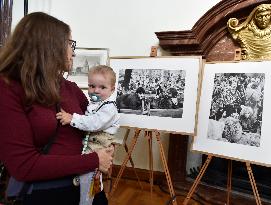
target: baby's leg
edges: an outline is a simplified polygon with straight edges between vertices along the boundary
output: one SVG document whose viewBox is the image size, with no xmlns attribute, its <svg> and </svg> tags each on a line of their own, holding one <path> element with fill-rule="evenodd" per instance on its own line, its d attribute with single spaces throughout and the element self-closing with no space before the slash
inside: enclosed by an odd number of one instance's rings
<svg viewBox="0 0 271 205">
<path fill-rule="evenodd" d="M 89 193 L 92 180 L 93 180 L 93 176 L 95 172 L 91 172 L 81 175 L 80 176 L 80 205 L 91 205 L 93 200 L 93 197 L 90 197 Z"/>
</svg>

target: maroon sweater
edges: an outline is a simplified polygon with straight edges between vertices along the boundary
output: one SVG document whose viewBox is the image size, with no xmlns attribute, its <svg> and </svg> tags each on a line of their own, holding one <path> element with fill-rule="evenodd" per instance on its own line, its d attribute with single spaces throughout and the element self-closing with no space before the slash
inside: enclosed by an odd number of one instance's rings
<svg viewBox="0 0 271 205">
<path fill-rule="evenodd" d="M 53 179 L 76 174 L 80 174 L 88 172 L 98 168 L 99 160 L 96 153 L 81 155 L 83 132 L 68 125 L 59 127 L 57 137 L 48 154 L 43 156 L 38 150 L 48 143 L 49 139 L 54 135 L 57 123 L 55 106 L 49 107 L 40 106 L 36 104 L 27 108 L 22 103 L 24 92 L 21 85 L 16 82 L 11 82 L 7 85 L 0 76 L 0 159 L 5 165 L 12 176 L 21 181 L 29 181 Z M 78 88 L 76 84 L 63 79 L 60 90 L 61 100 L 61 108 L 70 113 L 74 113 L 83 114 L 86 109 L 88 101 L 82 91 Z"/>
</svg>

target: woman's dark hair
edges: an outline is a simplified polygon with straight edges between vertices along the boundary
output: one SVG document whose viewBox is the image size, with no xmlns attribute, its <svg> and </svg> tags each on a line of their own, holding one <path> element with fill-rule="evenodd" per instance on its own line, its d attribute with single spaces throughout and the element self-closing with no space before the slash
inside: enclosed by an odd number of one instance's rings
<svg viewBox="0 0 271 205">
<path fill-rule="evenodd" d="M 7 81 L 14 80 L 20 82 L 25 92 L 25 103 L 27 104 L 38 103 L 44 105 L 52 105 L 59 101 L 59 87 L 61 76 L 66 69 L 68 63 L 67 52 L 68 41 L 70 34 L 70 27 L 63 22 L 47 14 L 40 12 L 36 12 L 27 15 L 20 21 L 4 47 L 0 51 L 0 75 L 4 77 Z"/>
</svg>

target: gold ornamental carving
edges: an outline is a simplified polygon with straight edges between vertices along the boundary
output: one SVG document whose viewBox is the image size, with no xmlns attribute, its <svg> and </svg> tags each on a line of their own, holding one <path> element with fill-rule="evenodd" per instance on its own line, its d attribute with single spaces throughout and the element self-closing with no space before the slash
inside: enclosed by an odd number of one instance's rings
<svg viewBox="0 0 271 205">
<path fill-rule="evenodd" d="M 253 10 L 244 22 L 239 25 L 238 19 L 234 18 L 230 18 L 227 23 L 228 29 L 232 36 L 234 40 L 240 44 L 241 50 L 241 56 L 243 60 L 264 60 L 271 59 L 271 4 L 262 4 L 253 9 Z"/>
</svg>

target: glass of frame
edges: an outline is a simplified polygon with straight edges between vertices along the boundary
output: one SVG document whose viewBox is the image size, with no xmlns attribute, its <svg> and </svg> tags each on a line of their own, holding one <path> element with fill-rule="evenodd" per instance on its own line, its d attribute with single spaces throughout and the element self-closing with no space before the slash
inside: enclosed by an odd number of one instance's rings
<svg viewBox="0 0 271 205">
<path fill-rule="evenodd" d="M 198 78 L 202 59 L 198 56 L 191 56 L 187 57 L 157 57 L 153 58 L 147 57 L 142 57 L 110 58 L 110 65 L 115 71 L 117 75 L 116 96 L 117 107 L 121 116 L 120 125 L 126 127 L 133 127 L 146 129 L 180 133 L 194 135 L 195 131 L 195 122 L 198 82 Z"/>
<path fill-rule="evenodd" d="M 207 63 L 204 67 L 200 100 L 198 119 L 198 128 L 197 136 L 194 137 L 193 150 L 239 161 L 248 161 L 253 163 L 267 166 L 271 166 L 271 158 L 269 157 L 271 153 L 270 146 L 271 142 L 270 133 L 270 119 L 271 111 L 270 107 L 271 99 L 271 73 L 270 69 L 271 65 L 270 61 L 255 62 L 251 61 L 245 62 L 226 62 Z"/>
</svg>

